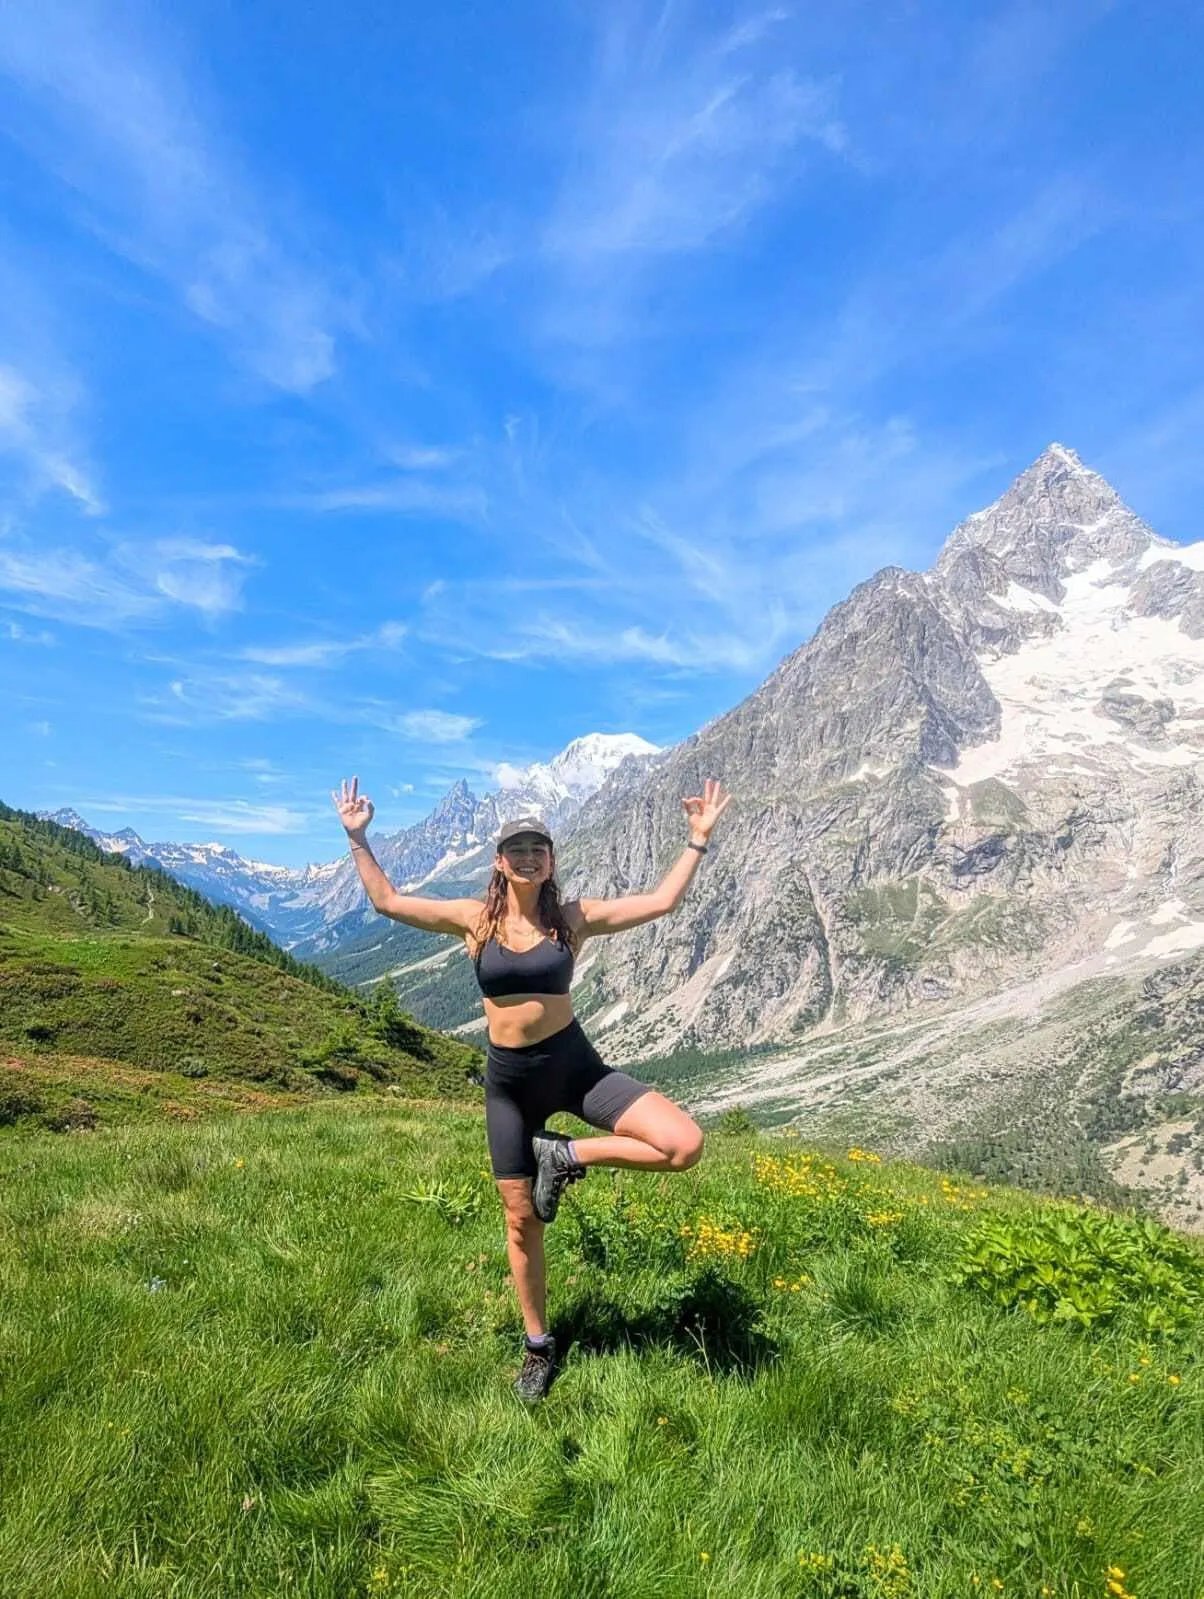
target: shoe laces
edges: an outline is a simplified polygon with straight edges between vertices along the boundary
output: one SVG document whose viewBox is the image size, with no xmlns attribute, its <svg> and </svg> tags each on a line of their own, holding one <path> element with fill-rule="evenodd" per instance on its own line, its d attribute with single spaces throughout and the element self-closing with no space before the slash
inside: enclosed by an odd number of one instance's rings
<svg viewBox="0 0 1204 1599">
<path fill-rule="evenodd" d="M 544 1369 L 553 1365 L 554 1357 L 550 1350 L 542 1350 L 526 1348 L 524 1352 L 524 1358 L 520 1376 L 520 1381 L 535 1375 L 541 1375 Z"/>
</svg>

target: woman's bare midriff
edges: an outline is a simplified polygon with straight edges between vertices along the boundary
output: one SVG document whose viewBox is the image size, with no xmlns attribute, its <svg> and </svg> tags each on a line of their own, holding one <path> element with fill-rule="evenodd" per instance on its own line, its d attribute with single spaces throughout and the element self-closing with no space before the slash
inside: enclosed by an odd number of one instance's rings
<svg viewBox="0 0 1204 1599">
<path fill-rule="evenodd" d="M 574 1020 L 570 995 L 514 995 L 499 999 L 482 998 L 490 1041 L 502 1048 L 518 1048 L 538 1043 L 567 1027 Z"/>
</svg>

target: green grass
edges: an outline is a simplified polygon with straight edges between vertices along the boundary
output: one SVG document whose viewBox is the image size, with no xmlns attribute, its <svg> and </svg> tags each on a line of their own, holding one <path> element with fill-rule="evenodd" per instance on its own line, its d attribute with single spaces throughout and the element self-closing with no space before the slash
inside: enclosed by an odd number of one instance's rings
<svg viewBox="0 0 1204 1599">
<path fill-rule="evenodd" d="M 1156 1339 L 1139 1325 L 1161 1278 L 1142 1269 L 1142 1229 L 1126 1230 L 1134 1297 L 1088 1329 L 1044 1323 L 959 1279 L 973 1239 L 986 1223 L 1041 1238 L 1091 1234 L 1094 1212 L 962 1184 L 916 1168 L 799 1156 L 797 1141 L 713 1132 L 700 1167 L 668 1176 L 597 1173 L 571 1191 L 547 1236 L 553 1321 L 568 1351 L 562 1375 L 540 1410 L 525 1412 L 510 1393 L 521 1328 L 506 1281 L 500 1210 L 486 1171 L 480 1113 L 448 1102 L 339 1101 L 271 1115 L 0 1138 L 0 1591 L 6 1599 L 238 1599 L 396 1595 L 485 1599 L 616 1599 L 813 1596 L 819 1599 L 939 1599 L 997 1593 L 1105 1599 L 1109 1565 L 1135 1599 L 1198 1599 L 1204 1588 L 1204 1336 L 1198 1323 Z"/>
</svg>

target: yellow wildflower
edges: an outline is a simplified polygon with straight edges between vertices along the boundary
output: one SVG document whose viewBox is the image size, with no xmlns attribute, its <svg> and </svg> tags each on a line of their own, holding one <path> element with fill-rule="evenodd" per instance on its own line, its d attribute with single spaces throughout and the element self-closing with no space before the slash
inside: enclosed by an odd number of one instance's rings
<svg viewBox="0 0 1204 1599">
<path fill-rule="evenodd" d="M 834 1557 L 818 1552 L 799 1551 L 798 1564 L 805 1569 L 817 1571 L 830 1572 L 834 1569 L 835 1563 Z"/>
<path fill-rule="evenodd" d="M 688 1253 L 690 1260 L 720 1256 L 736 1256 L 747 1259 L 757 1248 L 757 1240 L 753 1234 L 737 1227 L 729 1228 L 722 1227 L 707 1216 L 698 1217 L 696 1228 L 682 1227 L 681 1234 L 692 1239 Z"/>
</svg>

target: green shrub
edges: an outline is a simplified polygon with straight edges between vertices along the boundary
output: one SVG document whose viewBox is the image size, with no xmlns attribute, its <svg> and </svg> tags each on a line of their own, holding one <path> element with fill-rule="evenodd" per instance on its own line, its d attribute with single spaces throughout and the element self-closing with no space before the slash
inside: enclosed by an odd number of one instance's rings
<svg viewBox="0 0 1204 1599">
<path fill-rule="evenodd" d="M 24 1119 L 39 1116 L 45 1108 L 45 1102 L 37 1092 L 21 1085 L 0 1086 L 0 1126 L 12 1126 Z"/>
<path fill-rule="evenodd" d="M 1063 1322 L 1089 1328 L 1109 1322 L 1123 1313 L 1134 1315 L 1147 1333 L 1170 1333 L 1188 1324 L 1204 1306 L 1204 1261 L 1183 1241 L 1150 1220 L 1132 1221 L 1090 1210 L 1070 1211 L 1040 1210 L 1028 1217 L 987 1220 L 971 1237 L 957 1269 L 958 1281 L 987 1293 L 999 1305 L 1024 1308 L 1038 1323 Z"/>
</svg>

